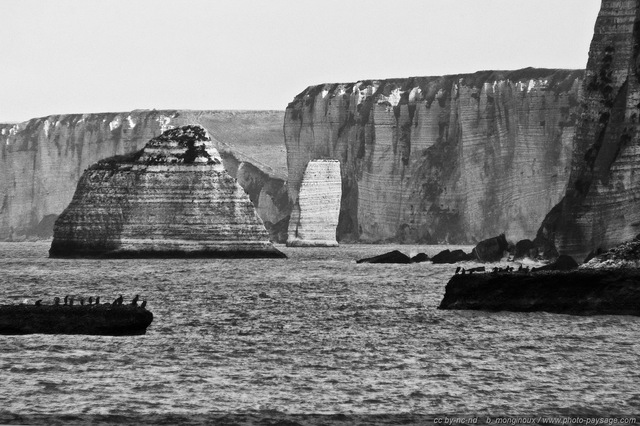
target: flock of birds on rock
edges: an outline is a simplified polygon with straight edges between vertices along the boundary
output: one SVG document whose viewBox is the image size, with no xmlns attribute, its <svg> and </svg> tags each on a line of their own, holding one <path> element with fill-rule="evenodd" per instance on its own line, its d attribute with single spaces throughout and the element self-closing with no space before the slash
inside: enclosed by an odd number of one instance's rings
<svg viewBox="0 0 640 426">
<path fill-rule="evenodd" d="M 136 307 L 145 308 L 148 301 L 144 300 L 138 306 L 139 299 L 139 295 L 136 295 L 128 305 Z M 62 306 L 74 306 L 75 298 L 68 295 L 64 297 Z M 117 298 L 110 304 L 107 302 L 102 305 L 107 305 L 118 306 L 123 305 L 124 298 L 121 293 L 118 298 Z M 100 297 L 96 295 L 95 300 L 93 297 L 89 297 L 86 301 L 88 305 L 100 305 Z M 54 297 L 54 306 L 61 306 L 61 299 L 58 297 Z M 80 305 L 85 305 L 85 299 L 81 297 L 78 301 Z M 35 306 L 42 306 L 42 299 L 40 299 L 35 302 Z"/>
<path fill-rule="evenodd" d="M 530 271 L 529 267 L 525 267 L 521 264 L 517 270 L 513 266 L 499 267 L 494 267 L 491 273 L 496 274 L 506 272 L 510 272 L 529 273 Z M 475 272 L 486 272 L 486 268 L 484 266 L 472 268 L 466 270 L 462 267 L 458 266 L 455 271 L 454 275 L 459 275 L 471 274 Z"/>
</svg>

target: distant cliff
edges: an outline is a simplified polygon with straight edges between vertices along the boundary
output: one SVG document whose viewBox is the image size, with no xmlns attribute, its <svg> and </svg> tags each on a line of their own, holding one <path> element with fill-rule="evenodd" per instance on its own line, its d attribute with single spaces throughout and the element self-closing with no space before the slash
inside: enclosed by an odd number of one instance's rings
<svg viewBox="0 0 640 426">
<path fill-rule="evenodd" d="M 216 141 L 218 149 L 229 159 L 233 157 L 236 161 L 251 164 L 261 177 L 269 177 L 268 193 L 262 197 L 268 205 L 269 194 L 287 191 L 283 188 L 286 177 L 284 146 L 282 140 L 282 122 L 284 113 L 280 111 L 232 111 L 136 110 L 131 112 L 117 113 L 57 115 L 34 119 L 19 124 L 0 124 L 0 240 L 8 241 L 51 237 L 55 219 L 69 203 L 82 173 L 89 165 L 101 159 L 132 152 L 142 148 L 146 142 L 171 126 L 190 124 L 201 124 Z M 280 207 L 272 207 L 264 222 L 289 215 L 288 204 L 276 203 Z M 237 167 L 228 166 L 234 174 Z"/>
<path fill-rule="evenodd" d="M 50 251 L 53 257 L 287 257 L 270 244 L 268 233 L 247 194 L 225 169 L 219 154 L 206 131 L 201 126 L 181 126 L 167 131 L 149 141 L 142 150 L 122 156 L 117 156 L 99 161 L 83 173 L 71 202 L 55 222 L 54 236 Z"/>
<path fill-rule="evenodd" d="M 546 217 L 538 233 L 536 243 L 542 247 L 549 257 L 559 253 L 568 254 L 581 261 L 593 250 L 611 248 L 640 234 L 640 175 L 639 171 L 640 153 L 640 47 L 637 43 L 640 39 L 640 0 L 603 0 L 590 47 L 570 178 L 565 197 Z"/>
<path fill-rule="evenodd" d="M 508 238 L 515 240 L 535 235 L 539 223 L 564 194 L 571 166 L 578 102 L 582 85 L 583 70 L 528 69 L 514 71 L 484 71 L 473 74 L 381 80 L 311 86 L 297 96 L 287 107 L 284 127 L 287 152 L 289 201 L 295 203 L 307 163 L 314 159 L 337 159 L 342 163 L 342 195 L 338 240 L 374 242 L 472 243 L 505 232 Z"/>
</svg>

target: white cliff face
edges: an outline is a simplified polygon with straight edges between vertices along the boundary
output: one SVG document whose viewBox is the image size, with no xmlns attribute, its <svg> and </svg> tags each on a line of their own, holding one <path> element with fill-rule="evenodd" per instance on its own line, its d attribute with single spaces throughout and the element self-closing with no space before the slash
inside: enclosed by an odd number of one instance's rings
<svg viewBox="0 0 640 426">
<path fill-rule="evenodd" d="M 340 212 L 340 207 L 342 192 L 342 186 L 340 164 L 337 160 L 315 160 L 308 163 L 302 179 L 298 197 L 293 207 L 289 224 L 289 231 L 287 245 L 295 247 L 306 246 L 321 246 L 328 247 L 337 246 L 336 233 Z"/>
<path fill-rule="evenodd" d="M 130 153 L 140 149 L 152 138 L 159 135 L 164 129 L 190 124 L 200 124 L 208 130 L 215 143 L 227 143 L 226 149 L 233 151 L 238 144 L 244 149 L 255 147 L 253 154 L 269 164 L 280 156 L 284 164 L 284 154 L 268 148 L 262 148 L 281 136 L 283 113 L 278 111 L 232 111 L 136 110 L 130 112 L 112 113 L 57 115 L 33 119 L 22 123 L 0 124 L 0 241 L 20 241 L 25 239 L 48 238 L 52 236 L 54 221 L 70 202 L 84 170 L 95 162 L 108 157 Z M 265 222 L 277 217 L 288 215 L 287 205 L 280 202 L 283 211 L 265 218 Z M 260 174 L 267 179 L 271 176 L 267 173 Z M 279 192 L 271 189 L 269 194 Z"/>
<path fill-rule="evenodd" d="M 484 71 L 473 74 L 439 77 L 423 77 L 316 86 L 310 87 L 296 97 L 286 110 L 284 131 L 287 149 L 289 198 L 292 203 L 296 200 L 307 162 L 319 158 L 339 159 L 342 169 L 343 191 L 337 240 L 373 242 L 396 241 L 410 243 L 473 243 L 503 233 L 513 240 L 528 238 L 535 234 L 541 220 L 564 193 L 570 170 L 577 109 L 583 70 L 525 69 L 505 72 Z"/>
</svg>

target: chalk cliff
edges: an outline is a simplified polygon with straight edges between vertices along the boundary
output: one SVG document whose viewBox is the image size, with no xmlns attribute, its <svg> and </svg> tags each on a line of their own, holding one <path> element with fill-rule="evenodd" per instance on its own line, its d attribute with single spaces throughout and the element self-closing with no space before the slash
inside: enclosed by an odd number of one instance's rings
<svg viewBox="0 0 640 426">
<path fill-rule="evenodd" d="M 169 130 L 150 140 L 142 150 L 123 156 L 112 157 L 94 164 L 83 174 L 71 203 L 55 222 L 54 237 L 50 251 L 52 257 L 123 256 L 270 257 L 286 257 L 269 243 L 269 236 L 246 193 L 224 169 L 220 156 L 203 128 L 198 126 L 184 126 Z"/>
<path fill-rule="evenodd" d="M 545 215 L 563 196 L 568 179 L 583 70 L 527 69 L 515 71 L 484 71 L 473 74 L 381 80 L 311 86 L 297 96 L 286 109 L 284 129 L 287 152 L 289 201 L 293 204 L 298 197 L 307 163 L 315 159 L 335 159 L 341 162 L 342 196 L 337 239 L 370 242 L 473 243 L 505 232 L 508 239 L 517 240 L 533 235 Z"/>
<path fill-rule="evenodd" d="M 282 123 L 284 111 L 240 111 L 136 110 L 131 112 L 117 113 L 54 115 L 13 124 L 0 124 L 0 241 L 18 241 L 28 238 L 47 238 L 52 236 L 55 219 L 70 202 L 79 179 L 86 168 L 100 159 L 133 152 L 143 147 L 149 140 L 168 128 L 188 124 L 200 124 L 208 131 L 221 154 L 226 167 L 234 177 L 239 164 L 243 163 L 257 175 L 253 180 L 265 180 L 254 197 L 259 213 L 268 227 L 289 215 L 290 207 L 278 194 L 286 191 L 286 169 L 284 147 L 282 139 Z M 274 230 L 272 234 L 275 241 L 279 231 L 281 243 L 286 241 L 286 232 Z M 253 195 L 255 185 L 248 191 Z"/>
<path fill-rule="evenodd" d="M 637 170 L 640 159 L 639 115 L 640 111 L 640 64 L 639 60 L 640 20 L 640 0 L 603 0 L 590 48 L 584 83 L 570 177 L 565 197 L 548 214 L 540 228 L 535 242 L 542 248 L 547 256 L 568 254 L 581 262 L 593 250 L 610 248 L 632 238 L 640 232 L 640 175 Z"/>
<path fill-rule="evenodd" d="M 297 199 L 293 205 L 289 225 L 287 246 L 299 247 L 320 246 L 328 247 L 339 246 L 336 237 L 336 230 L 339 220 L 342 185 L 339 160 L 312 160 L 307 165 L 302 180 Z"/>
</svg>

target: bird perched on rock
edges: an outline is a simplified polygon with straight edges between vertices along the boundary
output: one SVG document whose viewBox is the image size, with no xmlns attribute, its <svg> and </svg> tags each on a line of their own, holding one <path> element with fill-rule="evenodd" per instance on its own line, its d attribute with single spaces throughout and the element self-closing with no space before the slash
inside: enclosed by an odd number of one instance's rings
<svg viewBox="0 0 640 426">
<path fill-rule="evenodd" d="M 122 305 L 123 301 L 123 297 L 121 293 L 119 296 L 119 297 L 114 300 L 113 305 Z"/>
<path fill-rule="evenodd" d="M 38 300 L 35 302 L 35 306 L 41 306 L 41 304 L 42 300 L 40 300 L 42 299 Z"/>
<path fill-rule="evenodd" d="M 56 305 L 56 306 L 60 304 L 60 299 L 59 297 L 55 297 L 54 300 L 54 305 Z"/>
<path fill-rule="evenodd" d="M 73 306 L 74 302 L 74 298 L 72 297 L 70 297 L 69 300 L 69 306 Z"/>
<path fill-rule="evenodd" d="M 80 305 L 84 305 L 85 301 L 84 298 L 80 298 L 79 301 L 80 301 Z"/>
<path fill-rule="evenodd" d="M 461 268 L 459 265 L 456 269 L 454 274 L 458 274 L 461 269 Z"/>
<path fill-rule="evenodd" d="M 137 303 L 139 299 L 139 295 L 136 294 L 134 298 L 132 299 L 131 303 L 132 304 L 130 305 L 137 306 Z"/>
<path fill-rule="evenodd" d="M 98 296 L 96 296 L 95 303 L 97 305 L 99 305 L 100 297 Z"/>
<path fill-rule="evenodd" d="M 88 300 L 88 304 L 91 305 L 92 305 L 93 301 L 93 297 L 90 296 Z"/>
<path fill-rule="evenodd" d="M 65 295 L 64 300 L 64 305 L 68 305 L 68 301 L 69 297 L 68 295 Z"/>
<path fill-rule="evenodd" d="M 141 308 L 145 308 L 147 303 L 147 301 L 145 300 L 143 300 L 140 306 Z"/>
</svg>

